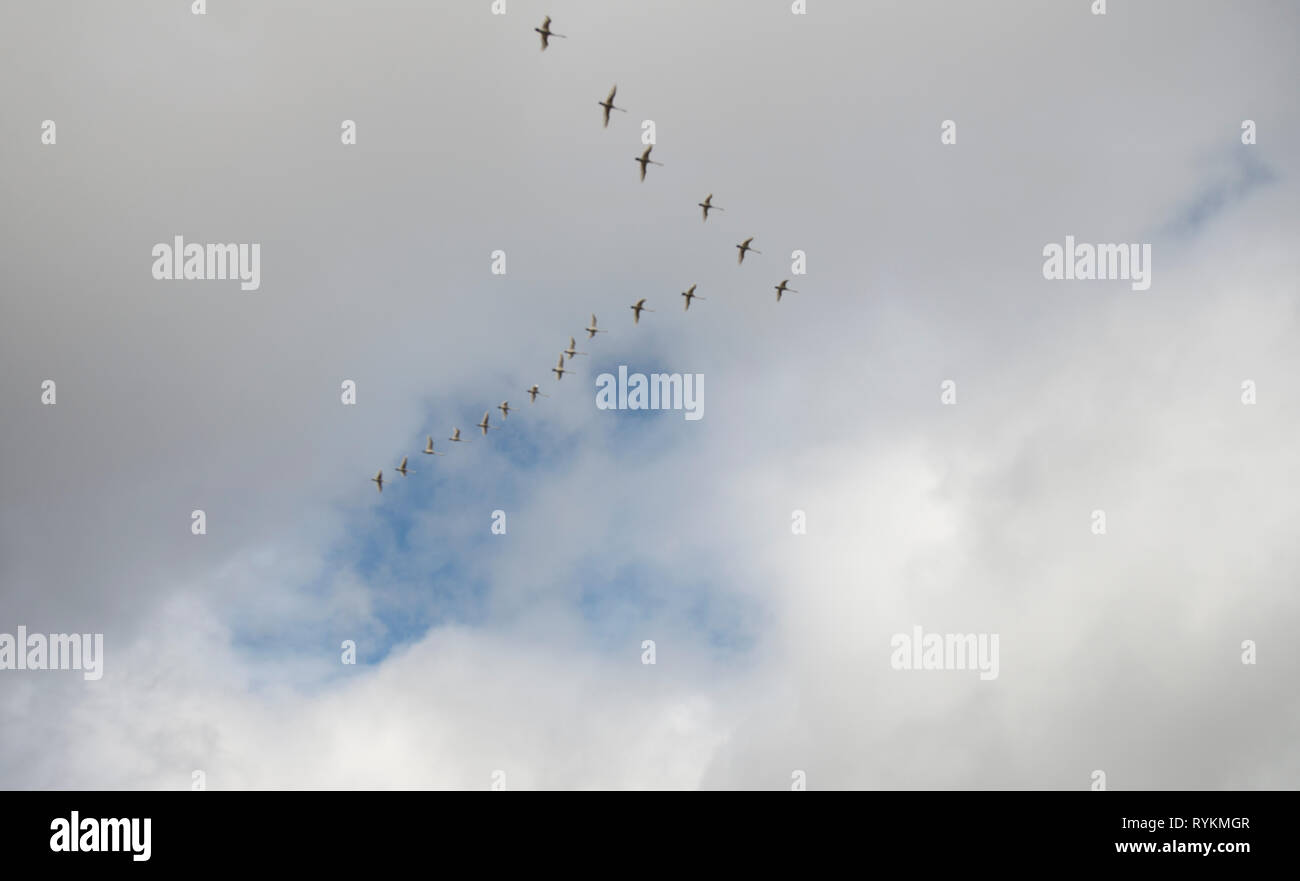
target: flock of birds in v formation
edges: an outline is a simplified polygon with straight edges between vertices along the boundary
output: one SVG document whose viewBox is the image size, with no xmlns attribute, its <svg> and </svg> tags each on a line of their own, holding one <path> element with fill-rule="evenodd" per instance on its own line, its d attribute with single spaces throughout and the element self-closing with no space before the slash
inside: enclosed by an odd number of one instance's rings
<svg viewBox="0 0 1300 881">
<path fill-rule="evenodd" d="M 575 356 L 589 353 L 576 351 L 576 340 L 571 335 L 567 348 L 561 351 L 557 365 L 551 369 L 559 382 L 564 374 L 571 371 L 564 365 Z M 597 102 L 603 111 L 603 125 L 608 128 L 612 111 L 628 112 L 614 104 L 617 88 L 616 84 L 604 100 Z M 547 16 L 540 27 L 533 29 L 541 35 L 541 50 L 546 51 L 550 38 L 567 38 L 550 30 L 551 18 Z M 664 164 L 649 158 L 654 145 L 649 145 L 635 161 L 640 165 L 640 180 L 645 181 L 648 166 Z M 723 211 L 721 207 L 712 204 L 713 195 L 709 193 L 698 205 L 702 210 L 702 221 L 707 222 L 710 211 Z M 746 253 L 762 253 L 751 246 L 753 236 L 734 246 L 738 249 L 738 265 L 743 264 Z M 692 300 L 706 299 L 695 293 L 697 285 L 693 284 L 680 294 L 684 299 L 684 310 L 689 311 Z M 641 298 L 629 307 L 633 312 L 634 324 L 638 324 L 642 312 L 654 312 L 645 306 L 647 298 Z M 490 408 L 476 426 L 485 438 L 490 430 L 498 430 L 500 426 L 490 425 Z M 597 326 L 597 316 L 593 313 L 588 327 L 584 328 L 589 340 L 607 331 Z M 798 292 L 788 286 L 789 278 L 774 286 L 777 302 L 787 292 Z M 421 452 L 426 455 L 436 456 L 445 454 L 435 449 L 431 434 L 426 440 L 426 446 Z M 526 390 L 532 405 L 538 396 L 549 397 L 534 384 Z M 454 443 L 471 442 L 461 436 L 461 429 L 455 426 L 448 440 Z M 405 477 L 411 472 L 407 466 L 409 456 L 404 456 L 395 471 Z M 497 406 L 504 422 L 512 410 L 507 400 Z M 382 493 L 384 481 L 382 468 L 371 480 L 377 485 L 378 491 Z"/>
</svg>

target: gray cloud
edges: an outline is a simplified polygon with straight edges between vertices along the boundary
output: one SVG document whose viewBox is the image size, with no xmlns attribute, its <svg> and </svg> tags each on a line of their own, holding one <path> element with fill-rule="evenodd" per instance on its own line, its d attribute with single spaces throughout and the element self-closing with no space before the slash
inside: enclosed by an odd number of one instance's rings
<svg viewBox="0 0 1300 881">
<path fill-rule="evenodd" d="M 1102 767 L 1114 788 L 1296 786 L 1295 650 L 1296 412 L 1296 10 L 1287 4 L 1118 4 L 1102 19 L 1080 4 L 815 3 L 806 18 L 741 2 L 658 4 L 652 16 L 611 4 L 511 2 L 504 18 L 479 5 L 223 3 L 209 11 L 32 6 L 0 10 L 0 33 L 23 35 L 6 54 L 0 336 L 0 628 L 105 632 L 107 674 L 99 683 L 0 674 L 0 782 L 12 786 L 185 787 L 192 766 L 213 769 L 213 786 L 479 786 L 499 766 L 516 786 L 786 787 L 795 767 L 816 787 L 1081 787 Z M 366 477 L 538 381 L 592 310 L 609 329 L 575 383 L 518 415 L 543 467 L 517 466 L 490 444 L 438 462 L 459 495 L 439 495 L 373 577 L 330 557 L 404 497 L 375 494 Z M 377 608 L 401 553 L 410 567 L 451 559 L 486 589 L 483 621 L 433 630 L 356 674 L 337 669 L 338 630 L 374 644 L 392 636 Z M 591 403 L 596 368 L 614 363 L 706 373 L 707 418 L 648 423 L 644 437 Z M 1002 677 L 990 683 L 888 669 L 888 635 L 915 625 L 1002 634 Z M 1049 240 L 1140 241 L 1157 230 L 1153 289 L 1042 280 L 1040 248 Z M 262 288 L 152 281 L 150 247 L 173 237 L 262 243 Z M 644 618 L 583 621 L 583 593 L 632 572 L 654 574 Z M 749 648 L 715 655 L 700 643 L 699 596 L 715 599 Z M 474 558 L 465 552 L 505 493 L 515 498 L 507 550 Z M 637 182 L 638 122 L 655 119 L 663 168 Z M 772 294 L 795 248 L 808 250 L 810 273 L 778 307 Z M 661 641 L 660 664 L 642 668 L 637 640 L 618 655 L 601 639 L 628 631 Z M 614 81 L 630 112 L 602 131 L 596 102 Z M 531 28 L 547 13 L 570 38 L 542 55 Z M 765 254 L 737 270 L 733 244 L 752 234 Z M 711 190 L 727 212 L 701 225 L 694 204 Z M 682 316 L 677 292 L 696 281 L 709 300 Z M 634 330 L 626 306 L 642 295 L 660 310 Z M 939 381 L 958 381 L 959 405 L 938 405 Z M 789 535 L 791 509 L 808 510 L 809 535 Z M 342 379 L 359 382 L 358 407 L 338 404 Z M 191 509 L 208 511 L 209 535 L 189 535 Z M 1260 123 L 1259 145 L 1239 145 L 1243 118 Z M 487 273 L 494 248 L 510 254 L 506 278 Z M 1093 508 L 1108 510 L 1109 535 L 1088 533 Z M 338 144 L 342 119 L 358 121 L 357 147 Z M 1259 666 L 1238 663 L 1245 638 L 1259 641 Z M 939 145 L 941 120 L 957 120 L 958 146 Z M 59 405 L 40 406 L 44 378 L 59 381 Z M 1244 378 L 1259 382 L 1259 405 L 1238 403 Z M 58 122 L 58 146 L 38 143 L 45 118 Z M 249 634 L 287 651 L 249 650 Z"/>
</svg>

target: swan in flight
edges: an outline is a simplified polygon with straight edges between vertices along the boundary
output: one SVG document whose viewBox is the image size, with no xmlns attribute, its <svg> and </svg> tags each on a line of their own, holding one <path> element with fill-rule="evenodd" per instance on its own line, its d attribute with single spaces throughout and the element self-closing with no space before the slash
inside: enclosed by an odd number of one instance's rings
<svg viewBox="0 0 1300 881">
<path fill-rule="evenodd" d="M 375 477 L 371 478 L 371 481 L 377 483 L 378 491 L 382 493 L 383 480 L 382 473 L 382 469 L 378 471 Z"/>
<path fill-rule="evenodd" d="M 736 245 L 736 247 L 741 250 L 738 256 L 738 264 L 742 264 L 747 250 L 757 254 L 761 252 L 751 247 L 750 244 L 753 241 L 754 237 L 750 237 L 740 244 Z"/>
<path fill-rule="evenodd" d="M 663 163 L 652 160 L 649 158 L 653 145 L 646 147 L 642 155 L 634 160 L 640 163 L 640 180 L 645 181 L 647 166 L 650 164 L 663 167 Z"/>
<path fill-rule="evenodd" d="M 788 279 L 782 281 L 779 285 L 775 286 L 777 302 L 780 302 L 783 293 L 788 292 L 798 292 L 797 290 L 788 288 Z"/>
<path fill-rule="evenodd" d="M 610 119 L 610 114 L 611 110 L 617 110 L 621 112 L 627 112 L 625 109 L 617 107 L 613 104 L 618 85 L 614 85 L 611 89 L 606 99 L 602 102 L 598 102 L 598 105 L 604 108 L 603 113 L 604 127 L 608 127 Z"/>
<path fill-rule="evenodd" d="M 396 468 L 394 470 L 402 474 L 404 478 L 408 473 L 407 465 L 408 457 L 404 456 L 402 460 L 400 465 Z"/>
<path fill-rule="evenodd" d="M 639 324 L 639 318 L 642 311 L 652 312 L 656 310 L 647 309 L 644 305 L 646 298 L 642 298 L 633 305 L 629 307 L 634 311 L 634 324 Z"/>
<path fill-rule="evenodd" d="M 562 376 L 567 372 L 573 372 L 571 371 L 566 371 L 564 367 L 565 361 L 565 357 L 563 353 L 561 353 L 557 366 L 551 369 L 557 375 L 557 381 L 562 380 Z"/>
<path fill-rule="evenodd" d="M 712 194 L 710 193 L 703 202 L 696 204 L 702 208 L 703 221 L 707 221 L 708 213 L 711 210 L 716 210 L 720 211 L 725 210 L 720 207 L 711 204 Z"/>
<path fill-rule="evenodd" d="M 444 453 L 438 452 L 434 449 L 434 445 L 431 436 L 427 436 L 427 443 L 425 448 L 422 452 L 425 454 L 436 455 L 445 455 Z"/>
<path fill-rule="evenodd" d="M 533 384 L 527 391 L 530 397 L 530 403 L 535 403 L 535 399 L 538 395 L 550 397 L 547 393 L 540 393 L 538 384 Z"/>
<path fill-rule="evenodd" d="M 449 439 L 449 441 L 456 442 L 471 442 L 467 440 L 460 437 L 460 430 L 457 426 L 453 431 L 453 435 Z"/>
<path fill-rule="evenodd" d="M 499 427 L 489 425 L 490 410 L 485 412 L 481 422 L 476 425 L 482 430 L 482 434 L 486 436 L 489 429 L 499 429 Z"/>
<path fill-rule="evenodd" d="M 564 350 L 564 354 L 570 359 L 576 355 L 586 355 L 589 353 L 576 351 L 576 340 L 571 335 L 569 342 L 569 346 Z"/>
<path fill-rule="evenodd" d="M 548 38 L 552 37 L 563 38 L 567 38 L 566 35 L 561 35 L 550 30 L 551 20 L 551 16 L 546 16 L 540 28 L 533 29 L 541 35 L 541 50 L 544 51 L 549 47 Z"/>
<path fill-rule="evenodd" d="M 509 406 L 508 401 L 503 401 L 499 406 L 498 404 L 498 409 L 502 411 L 503 415 L 503 420 L 507 418 L 509 413 L 512 410 Z"/>
<path fill-rule="evenodd" d="M 685 311 L 689 310 L 692 299 L 697 299 L 704 300 L 705 298 L 694 293 L 698 284 L 692 284 L 686 291 L 682 292 L 682 295 L 685 299 Z"/>
<path fill-rule="evenodd" d="M 605 332 L 609 332 L 598 328 L 596 315 L 593 313 L 591 316 L 591 323 L 585 330 L 588 334 L 589 339 L 594 337 L 596 333 Z"/>
</svg>

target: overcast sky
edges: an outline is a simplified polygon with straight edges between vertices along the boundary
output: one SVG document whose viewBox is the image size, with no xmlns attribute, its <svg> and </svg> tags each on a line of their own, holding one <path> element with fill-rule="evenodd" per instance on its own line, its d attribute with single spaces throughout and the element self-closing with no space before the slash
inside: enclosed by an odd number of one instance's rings
<svg viewBox="0 0 1300 881">
<path fill-rule="evenodd" d="M 1300 784 L 1300 497 L 1299 11 L 1293 2 L 1110 1 L 1103 17 L 1085 0 L 964 3 L 815 0 L 797 17 L 786 0 L 674 0 L 650 4 L 569 0 L 447 3 L 210 1 L 204 17 L 185 4 L 4 4 L 0 22 L 0 631 L 104 633 L 104 674 L 0 670 L 0 787 L 189 788 L 196 768 L 213 788 L 488 788 L 500 769 L 510 788 L 787 788 L 801 769 L 810 788 L 1088 788 L 1102 769 L 1109 789 L 1293 788 Z M 704 417 L 597 410 L 595 376 L 618 368 L 704 374 Z M 261 243 L 261 283 L 153 280 L 151 248 L 180 234 L 188 241 Z M 1152 285 L 1043 279 L 1043 247 L 1066 239 L 1152 245 Z M 892 669 L 890 637 L 913 629 L 999 635 L 1000 675 Z M 594 311 L 605 329 L 558 383 L 549 367 Z M 518 410 L 486 441 L 472 425 L 503 398 Z M 642 120 L 656 122 L 655 166 L 638 182 Z M 604 130 L 596 104 L 617 82 L 619 113 Z M 548 13 L 562 38 L 540 53 L 535 28 Z M 696 204 L 710 191 L 724 211 L 702 224 Z M 737 267 L 735 244 L 752 235 L 760 252 Z M 683 312 L 679 293 L 694 282 L 705 299 Z M 628 306 L 643 296 L 653 311 L 634 326 Z M 191 535 L 191 510 L 206 511 L 207 535 Z M 342 641 L 356 641 L 358 664 L 340 663 Z M 357 405 L 340 403 L 342 381 L 356 381 Z M 357 144 L 341 144 L 341 121 L 356 121 Z M 41 404 L 44 380 L 57 381 L 57 404 Z M 806 511 L 807 535 L 792 534 L 792 511 Z M 807 275 L 791 273 L 794 250 L 807 252 Z M 940 403 L 943 381 L 956 382 L 957 404 Z M 475 444 L 443 444 L 457 425 Z M 419 456 L 428 434 L 446 457 Z"/>
</svg>

